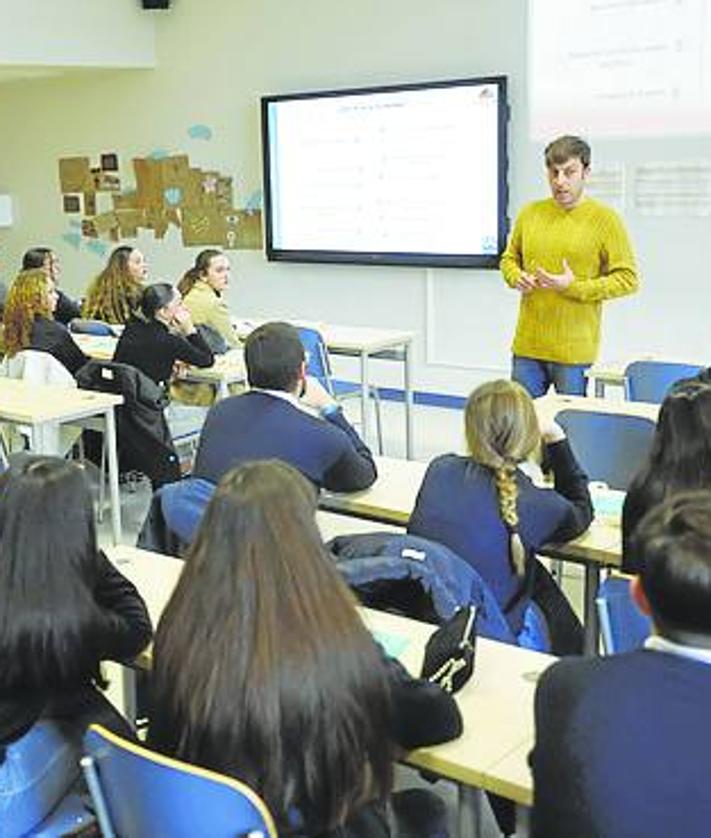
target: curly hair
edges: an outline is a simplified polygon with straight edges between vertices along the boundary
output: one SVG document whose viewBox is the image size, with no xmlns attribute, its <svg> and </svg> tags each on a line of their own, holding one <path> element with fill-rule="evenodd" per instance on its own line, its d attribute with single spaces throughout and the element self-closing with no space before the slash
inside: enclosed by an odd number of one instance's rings
<svg viewBox="0 0 711 838">
<path fill-rule="evenodd" d="M 114 324 L 125 324 L 137 310 L 140 298 L 143 291 L 143 283 L 131 275 L 128 268 L 128 259 L 134 248 L 127 246 L 118 246 L 111 254 L 106 267 L 93 281 L 88 288 L 82 311 L 83 317 L 102 320 Z"/>
<path fill-rule="evenodd" d="M 36 317 L 52 318 L 48 293 L 48 278 L 43 269 L 21 270 L 8 291 L 3 317 L 4 327 L 3 341 L 6 354 L 11 357 L 30 346 L 33 325 Z"/>
<path fill-rule="evenodd" d="M 525 569 L 525 549 L 518 533 L 516 465 L 525 459 L 540 445 L 540 432 L 531 398 L 521 386 L 511 381 L 500 380 L 486 383 L 477 388 L 469 397 L 465 411 L 465 429 L 469 452 L 474 460 L 492 470 L 497 491 L 500 516 L 510 535 L 510 558 L 516 573 L 523 574 Z"/>
</svg>

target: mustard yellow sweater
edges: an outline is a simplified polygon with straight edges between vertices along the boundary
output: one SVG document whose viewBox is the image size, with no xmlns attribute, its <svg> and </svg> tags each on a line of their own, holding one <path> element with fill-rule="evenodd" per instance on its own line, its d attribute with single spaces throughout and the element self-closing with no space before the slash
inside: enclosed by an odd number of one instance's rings
<svg viewBox="0 0 711 838">
<path fill-rule="evenodd" d="M 623 224 L 614 210 L 588 197 L 570 211 L 560 208 L 553 198 L 530 203 L 519 214 L 500 264 L 506 282 L 513 287 L 523 271 L 532 273 L 539 266 L 551 273 L 563 273 L 563 259 L 566 259 L 576 279 L 564 290 L 538 289 L 521 296 L 520 312 L 512 350 L 515 355 L 568 364 L 586 364 L 595 361 L 599 345 L 602 301 L 634 293 L 639 284 L 633 253 Z"/>
</svg>

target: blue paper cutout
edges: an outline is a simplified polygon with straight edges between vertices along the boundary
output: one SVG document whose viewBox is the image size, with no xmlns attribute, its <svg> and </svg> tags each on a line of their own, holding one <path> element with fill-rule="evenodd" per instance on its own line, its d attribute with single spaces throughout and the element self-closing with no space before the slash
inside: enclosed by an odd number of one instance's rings
<svg viewBox="0 0 711 838">
<path fill-rule="evenodd" d="M 79 249 L 81 242 L 81 235 L 77 233 L 66 233 L 62 235 L 62 239 L 68 244 L 76 249 Z"/>
<path fill-rule="evenodd" d="M 249 212 L 261 210 L 263 203 L 263 194 L 261 190 L 255 190 L 248 198 L 243 208 Z"/>
<path fill-rule="evenodd" d="M 212 139 L 212 131 L 209 126 L 202 124 L 194 124 L 187 129 L 188 136 L 192 139 L 203 140 L 208 141 Z"/>
<path fill-rule="evenodd" d="M 174 206 L 179 204 L 182 199 L 183 193 L 181 187 L 169 187 L 164 190 L 164 197 L 166 201 L 170 204 Z"/>
<path fill-rule="evenodd" d="M 89 239 L 86 243 L 87 249 L 99 256 L 103 257 L 106 256 L 108 249 L 106 245 L 102 242 L 95 239 Z"/>
<path fill-rule="evenodd" d="M 154 150 L 149 153 L 148 158 L 156 160 L 163 159 L 169 156 L 169 152 L 165 149 L 159 149 Z"/>
</svg>

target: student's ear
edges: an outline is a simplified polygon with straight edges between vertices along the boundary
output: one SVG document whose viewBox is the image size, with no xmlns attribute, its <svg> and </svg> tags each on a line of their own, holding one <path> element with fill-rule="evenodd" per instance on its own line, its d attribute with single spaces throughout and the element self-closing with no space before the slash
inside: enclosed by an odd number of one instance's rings
<svg viewBox="0 0 711 838">
<path fill-rule="evenodd" d="M 633 601 L 641 612 L 647 616 L 651 616 L 651 608 L 639 575 L 635 575 L 630 582 L 630 594 Z"/>
</svg>

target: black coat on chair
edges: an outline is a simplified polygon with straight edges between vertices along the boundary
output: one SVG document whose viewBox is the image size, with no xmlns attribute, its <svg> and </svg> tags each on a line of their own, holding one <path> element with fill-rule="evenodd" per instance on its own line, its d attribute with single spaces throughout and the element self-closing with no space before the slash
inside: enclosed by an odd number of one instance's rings
<svg viewBox="0 0 711 838">
<path fill-rule="evenodd" d="M 140 471 L 149 477 L 154 488 L 180 479 L 179 461 L 163 411 L 168 401 L 163 389 L 138 369 L 126 364 L 93 360 L 80 369 L 76 377 L 80 388 L 123 395 L 124 403 L 116 408 L 117 424 L 117 442 L 120 471 Z"/>
</svg>

